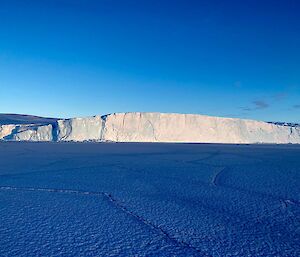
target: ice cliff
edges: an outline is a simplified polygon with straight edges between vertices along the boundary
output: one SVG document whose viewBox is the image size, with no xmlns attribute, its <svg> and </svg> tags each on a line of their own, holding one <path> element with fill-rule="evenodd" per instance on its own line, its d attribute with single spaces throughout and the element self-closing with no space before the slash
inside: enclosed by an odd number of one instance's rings
<svg viewBox="0 0 300 257">
<path fill-rule="evenodd" d="M 49 124 L 10 124 L 0 125 L 0 139 L 5 140 L 28 141 L 99 141 L 128 142 L 190 142 L 213 143 L 275 143 L 279 144 L 294 143 L 300 144 L 300 126 L 284 124 L 277 124 L 258 121 L 229 118 L 212 117 L 203 115 L 185 114 L 151 113 L 116 113 L 107 115 L 82 118 L 62 119 L 56 121 Z"/>
<path fill-rule="evenodd" d="M 64 120 L 57 120 L 57 126 L 56 133 L 57 141 L 99 141 L 101 138 L 101 134 L 103 126 L 103 120 L 101 116 L 93 116 L 95 117 L 80 118 L 76 118 Z"/>
<path fill-rule="evenodd" d="M 4 140 L 23 141 L 53 141 L 53 128 L 51 124 L 47 125 L 39 125 L 31 124 L 27 125 L 27 124 L 20 125 L 16 124 L 17 125 L 1 125 L 0 128 L 0 139 Z"/>
</svg>

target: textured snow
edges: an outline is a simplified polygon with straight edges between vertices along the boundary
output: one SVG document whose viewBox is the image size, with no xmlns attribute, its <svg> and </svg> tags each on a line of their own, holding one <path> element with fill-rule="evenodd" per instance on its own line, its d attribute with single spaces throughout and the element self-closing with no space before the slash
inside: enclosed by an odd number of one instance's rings
<svg viewBox="0 0 300 257">
<path fill-rule="evenodd" d="M 20 114 L 6 114 L 0 113 L 0 125 L 4 125 L 17 124 L 15 125 L 22 124 L 33 124 L 46 125 L 55 123 L 57 119 L 55 118 L 46 118 L 37 116 Z"/>
<path fill-rule="evenodd" d="M 212 143 L 273 143 L 280 144 L 295 143 L 300 144 L 300 126 L 284 124 L 279 124 L 250 120 L 214 117 L 202 115 L 162 113 L 116 113 L 107 115 L 59 120 L 51 124 L 15 125 L 16 127 L 12 129 L 11 125 L 2 125 L 0 129 L 0 138 L 8 140 L 31 141 L 102 141 L 125 142 L 189 142 Z"/>
<path fill-rule="evenodd" d="M 0 147 L 1 164 L 0 169 L 0 256 L 254 256 L 300 256 L 299 218 L 300 214 L 300 147 L 296 145 L 227 145 L 205 144 L 143 144 L 125 143 L 120 144 L 62 143 L 1 142 Z"/>
</svg>

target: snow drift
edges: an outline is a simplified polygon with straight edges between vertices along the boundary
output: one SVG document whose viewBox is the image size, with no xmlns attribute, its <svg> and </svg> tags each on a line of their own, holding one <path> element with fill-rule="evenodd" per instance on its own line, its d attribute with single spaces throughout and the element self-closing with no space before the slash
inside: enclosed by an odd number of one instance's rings
<svg viewBox="0 0 300 257">
<path fill-rule="evenodd" d="M 94 141 L 133 142 L 188 142 L 211 143 L 275 143 L 280 144 L 295 143 L 300 144 L 300 126 L 284 124 L 277 124 L 251 120 L 214 117 L 202 115 L 186 114 L 150 113 L 117 113 L 107 115 L 82 118 L 62 119 L 56 121 L 49 124 L 18 124 L 0 125 L 0 139 L 5 140 L 30 141 Z"/>
</svg>

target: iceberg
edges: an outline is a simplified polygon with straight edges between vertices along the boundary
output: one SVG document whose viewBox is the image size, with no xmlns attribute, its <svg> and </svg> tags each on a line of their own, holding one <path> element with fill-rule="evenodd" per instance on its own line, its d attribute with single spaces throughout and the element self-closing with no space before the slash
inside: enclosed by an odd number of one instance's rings
<svg viewBox="0 0 300 257">
<path fill-rule="evenodd" d="M 300 144 L 300 125 L 281 123 L 273 123 L 260 121 L 241 119 L 216 117 L 203 115 L 193 114 L 159 113 L 151 113 L 133 112 L 131 113 L 116 113 L 98 116 L 80 118 L 62 119 L 55 120 L 48 124 L 12 124 L 0 125 L 0 139 L 4 140 L 25 141 L 74 141 L 78 142 L 89 141 L 106 142 L 104 141 L 119 142 L 154 142 L 177 143 L 217 143 L 240 144 L 268 143 L 273 144 Z"/>
<path fill-rule="evenodd" d="M 103 119 L 99 116 L 92 116 L 94 117 L 81 118 L 77 118 L 62 120 L 57 120 L 57 127 L 56 131 L 57 141 L 100 141 L 103 125 Z"/>
<path fill-rule="evenodd" d="M 23 141 L 53 141 L 53 129 L 51 124 L 47 125 L 37 125 L 33 124 L 27 125 L 28 124 L 24 125 L 4 125 L 0 126 L 0 139 L 4 140 Z"/>
</svg>

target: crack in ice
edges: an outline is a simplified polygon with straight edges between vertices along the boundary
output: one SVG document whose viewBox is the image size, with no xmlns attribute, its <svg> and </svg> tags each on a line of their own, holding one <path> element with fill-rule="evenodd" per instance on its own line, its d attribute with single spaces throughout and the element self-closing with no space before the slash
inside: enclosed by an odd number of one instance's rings
<svg viewBox="0 0 300 257">
<path fill-rule="evenodd" d="M 45 192 L 70 194 L 81 195 L 86 195 L 103 196 L 117 208 L 146 226 L 162 235 L 166 239 L 174 244 L 179 246 L 185 248 L 192 250 L 198 254 L 204 254 L 200 250 L 190 244 L 183 241 L 180 241 L 161 228 L 161 227 L 154 224 L 150 221 L 135 213 L 131 211 L 109 193 L 105 192 L 87 191 L 76 190 L 68 189 L 43 188 L 27 187 L 20 187 L 4 186 L 0 186 L 0 190 L 12 191 L 16 191 L 39 192 Z"/>
<path fill-rule="evenodd" d="M 212 179 L 211 184 L 215 186 L 218 186 L 218 181 L 220 177 L 226 168 L 227 167 L 221 167 L 218 172 L 214 175 Z"/>
</svg>

